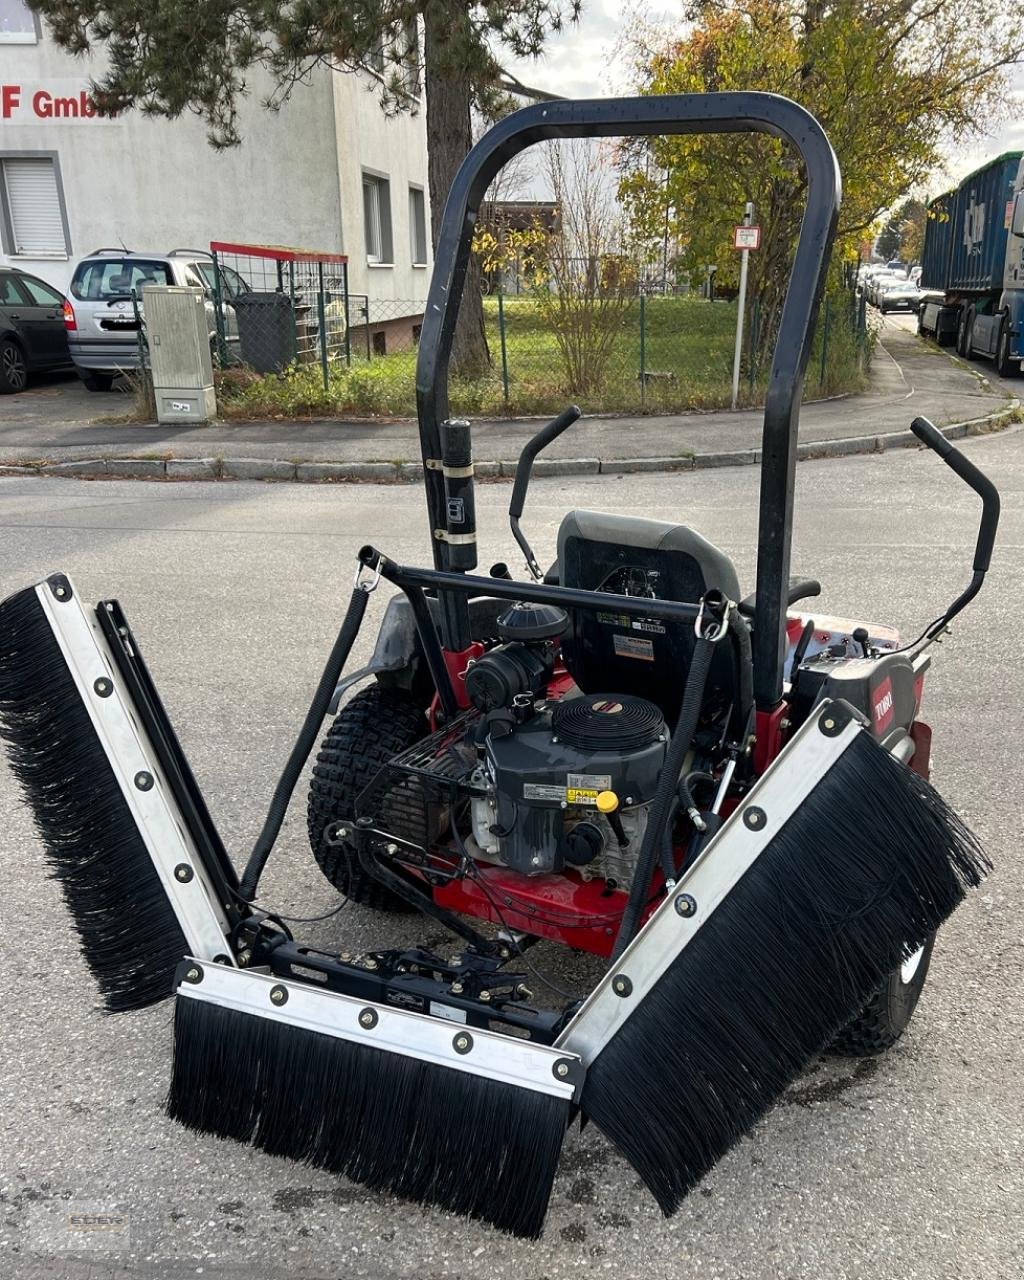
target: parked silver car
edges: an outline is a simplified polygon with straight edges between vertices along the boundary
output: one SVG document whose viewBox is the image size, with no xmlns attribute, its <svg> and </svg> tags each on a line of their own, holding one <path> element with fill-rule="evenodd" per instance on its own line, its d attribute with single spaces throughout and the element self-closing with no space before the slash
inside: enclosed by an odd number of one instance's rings
<svg viewBox="0 0 1024 1280">
<path fill-rule="evenodd" d="M 147 284 L 201 287 L 205 292 L 211 347 L 217 341 L 213 258 L 203 250 L 175 249 L 166 254 L 135 252 L 109 248 L 98 250 L 83 258 L 75 268 L 64 310 L 70 356 L 84 385 L 91 391 L 109 390 L 118 373 L 139 367 L 138 332 L 140 325 L 135 304 Z M 230 268 L 221 268 L 221 286 L 226 303 L 250 290 L 241 276 Z M 226 340 L 237 341 L 237 327 L 232 306 L 223 307 Z"/>
</svg>

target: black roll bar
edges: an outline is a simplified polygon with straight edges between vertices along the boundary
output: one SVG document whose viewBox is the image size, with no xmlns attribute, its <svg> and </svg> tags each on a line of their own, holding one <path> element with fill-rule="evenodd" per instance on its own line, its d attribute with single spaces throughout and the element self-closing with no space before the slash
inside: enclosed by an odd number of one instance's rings
<svg viewBox="0 0 1024 1280">
<path fill-rule="evenodd" d="M 546 102 L 527 107 L 503 119 L 477 143 L 456 174 L 443 216 L 419 345 L 417 368 L 417 405 L 435 567 L 440 571 L 455 568 L 437 531 L 446 529 L 444 479 L 437 463 L 441 456 L 441 425 L 449 417 L 448 374 L 455 324 L 466 276 L 473 233 L 482 199 L 495 174 L 522 149 L 544 140 L 704 133 L 761 132 L 783 139 L 800 153 L 807 179 L 807 200 L 780 325 L 765 406 L 762 448 L 757 573 L 757 623 L 754 639 L 754 691 L 759 709 L 770 710 L 781 699 L 784 663 L 786 599 L 789 577 L 797 429 L 803 380 L 838 217 L 841 187 L 836 157 L 819 123 L 799 105 L 775 94 L 737 93 Z M 469 646 L 468 612 L 463 594 L 440 589 L 439 593 L 445 645 L 458 650 Z"/>
</svg>

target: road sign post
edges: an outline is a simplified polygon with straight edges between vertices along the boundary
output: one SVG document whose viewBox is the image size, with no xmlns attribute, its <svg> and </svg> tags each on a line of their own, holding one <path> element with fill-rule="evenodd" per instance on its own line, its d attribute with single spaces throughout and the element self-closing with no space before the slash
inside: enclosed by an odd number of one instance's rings
<svg viewBox="0 0 1024 1280">
<path fill-rule="evenodd" d="M 761 228 L 753 224 L 754 206 L 752 202 L 747 202 L 744 215 L 744 222 L 734 228 L 734 248 L 741 252 L 740 278 L 738 300 L 738 309 L 733 369 L 731 406 L 734 411 L 737 407 L 739 387 L 747 282 L 749 253 L 760 248 Z"/>
</svg>

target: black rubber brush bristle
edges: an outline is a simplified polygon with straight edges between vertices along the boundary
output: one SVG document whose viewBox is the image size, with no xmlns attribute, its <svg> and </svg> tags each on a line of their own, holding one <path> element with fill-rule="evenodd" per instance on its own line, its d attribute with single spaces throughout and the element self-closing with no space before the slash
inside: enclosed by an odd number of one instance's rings
<svg viewBox="0 0 1024 1280">
<path fill-rule="evenodd" d="M 989 866 L 974 836 L 928 783 L 878 747 L 865 731 L 851 744 L 588 1068 L 581 1108 L 632 1162 L 667 1216 L 739 1138 L 747 1132 L 878 989 L 891 971 L 913 954 L 980 880 Z"/>
<path fill-rule="evenodd" d="M 490 1223 L 504 1232 L 533 1239 L 540 1234 L 571 1106 L 566 1100 L 184 996 L 176 1002 L 174 1067 L 168 1103 L 169 1114 L 187 1127 L 244 1142 L 346 1176 L 373 1189 L 428 1203 Z"/>
<path fill-rule="evenodd" d="M 79 937 L 82 951 L 99 987 L 107 1010 L 115 1012 L 144 1007 L 172 994 L 175 968 L 188 950 L 185 939 L 34 588 L 28 588 L 0 603 L 0 735 L 6 743 L 10 764 L 32 809 L 52 874 L 59 882 Z"/>
</svg>

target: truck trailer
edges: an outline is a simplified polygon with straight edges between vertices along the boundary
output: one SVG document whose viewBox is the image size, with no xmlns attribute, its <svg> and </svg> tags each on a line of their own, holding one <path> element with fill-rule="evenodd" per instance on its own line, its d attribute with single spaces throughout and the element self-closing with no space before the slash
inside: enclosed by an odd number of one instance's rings
<svg viewBox="0 0 1024 1280">
<path fill-rule="evenodd" d="M 954 345 L 963 357 L 983 356 L 995 361 L 1000 376 L 1018 376 L 1024 359 L 1024 160 L 1020 151 L 1004 153 L 965 178 L 958 187 L 933 199 L 928 206 L 920 285 L 924 293 L 918 313 L 918 332 L 935 337 L 940 345 Z"/>
</svg>

